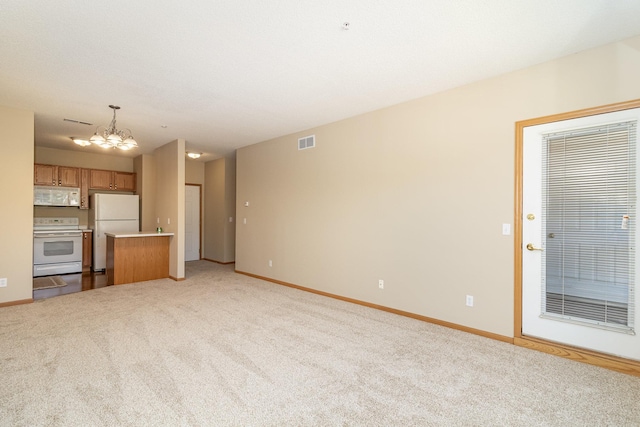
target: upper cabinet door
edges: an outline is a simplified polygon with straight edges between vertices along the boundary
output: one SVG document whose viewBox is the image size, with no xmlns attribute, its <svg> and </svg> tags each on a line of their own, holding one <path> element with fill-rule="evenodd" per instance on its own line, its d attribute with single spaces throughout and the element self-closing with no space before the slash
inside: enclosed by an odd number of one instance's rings
<svg viewBox="0 0 640 427">
<path fill-rule="evenodd" d="M 128 191 L 135 192 L 136 188 L 136 173 L 120 172 L 114 172 L 115 190 L 122 191 Z"/>
<path fill-rule="evenodd" d="M 34 164 L 34 185 L 51 186 L 57 186 L 57 166 L 52 165 Z"/>
<path fill-rule="evenodd" d="M 135 192 L 136 184 L 136 173 L 102 170 L 90 169 L 90 179 L 89 188 L 95 190 L 111 190 L 118 191 Z"/>
<path fill-rule="evenodd" d="M 80 187 L 80 170 L 76 167 L 58 166 L 54 165 L 36 164 L 34 166 L 34 185 L 54 186 L 73 187 Z"/>
<path fill-rule="evenodd" d="M 112 179 L 113 175 L 113 172 L 108 170 L 104 170 L 90 169 L 90 181 L 89 188 L 92 189 L 109 190 L 113 190 L 113 186 L 114 184 Z"/>
<path fill-rule="evenodd" d="M 58 185 L 66 187 L 80 187 L 80 168 L 74 167 L 58 166 Z"/>
</svg>

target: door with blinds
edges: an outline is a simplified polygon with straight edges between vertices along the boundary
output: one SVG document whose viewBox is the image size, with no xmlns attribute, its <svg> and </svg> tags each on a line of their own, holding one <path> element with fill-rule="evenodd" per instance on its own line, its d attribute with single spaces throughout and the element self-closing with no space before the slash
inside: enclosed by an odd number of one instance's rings
<svg viewBox="0 0 640 427">
<path fill-rule="evenodd" d="M 637 329 L 636 309 L 639 301 L 636 289 L 638 258 L 637 194 L 636 183 L 639 108 L 526 127 L 523 136 L 522 300 L 522 334 L 577 347 L 640 361 L 640 340 Z"/>
</svg>

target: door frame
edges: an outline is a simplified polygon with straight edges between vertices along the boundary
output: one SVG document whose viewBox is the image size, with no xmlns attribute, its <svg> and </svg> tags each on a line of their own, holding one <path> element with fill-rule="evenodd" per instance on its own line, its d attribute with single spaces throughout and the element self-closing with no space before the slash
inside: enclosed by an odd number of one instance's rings
<svg viewBox="0 0 640 427">
<path fill-rule="evenodd" d="M 202 260 L 203 233 L 202 232 L 203 206 L 202 201 L 203 195 L 202 188 L 202 184 L 192 183 L 185 183 L 185 194 L 186 192 L 186 187 L 189 186 L 198 187 L 199 197 L 199 226 L 198 230 L 199 236 L 199 246 L 198 253 L 199 253 L 198 260 Z"/>
<path fill-rule="evenodd" d="M 522 266 L 523 188 L 523 156 L 524 128 L 537 125 L 636 108 L 640 108 L 640 99 L 552 115 L 516 122 L 515 133 L 515 184 L 514 199 L 515 203 L 514 214 L 514 344 L 551 354 L 633 375 L 640 376 L 640 362 L 573 347 L 537 338 L 529 337 L 522 334 Z"/>
</svg>

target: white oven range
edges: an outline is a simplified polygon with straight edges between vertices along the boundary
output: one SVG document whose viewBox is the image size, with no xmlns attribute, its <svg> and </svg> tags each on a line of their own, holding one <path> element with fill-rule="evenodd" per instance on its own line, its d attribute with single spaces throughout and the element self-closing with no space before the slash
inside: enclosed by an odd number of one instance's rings
<svg viewBox="0 0 640 427">
<path fill-rule="evenodd" d="M 34 218 L 34 266 L 33 273 L 34 277 L 82 272 L 82 232 L 79 227 L 78 218 Z"/>
</svg>

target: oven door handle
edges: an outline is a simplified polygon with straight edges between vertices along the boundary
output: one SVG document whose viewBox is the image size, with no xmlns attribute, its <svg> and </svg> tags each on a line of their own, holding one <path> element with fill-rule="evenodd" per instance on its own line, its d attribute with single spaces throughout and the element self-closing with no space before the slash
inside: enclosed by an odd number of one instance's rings
<svg viewBox="0 0 640 427">
<path fill-rule="evenodd" d="M 34 238 L 51 238 L 70 237 L 82 237 L 82 232 L 70 232 L 68 233 L 34 233 Z"/>
</svg>

